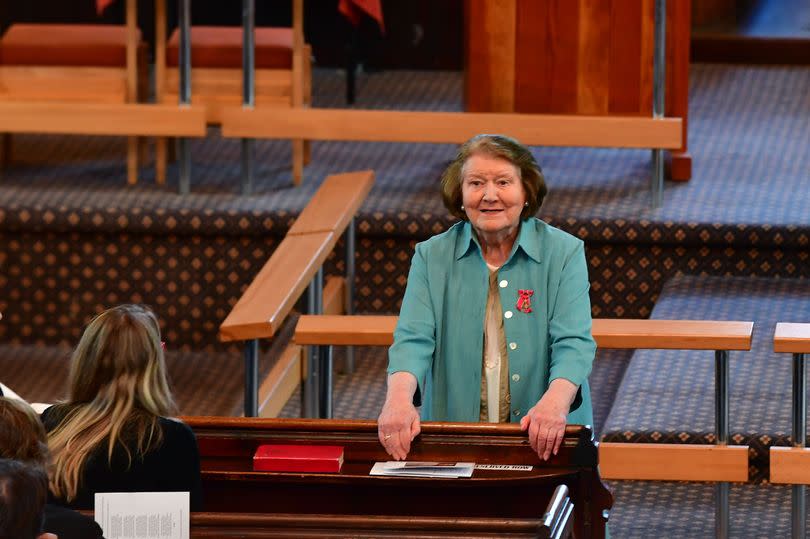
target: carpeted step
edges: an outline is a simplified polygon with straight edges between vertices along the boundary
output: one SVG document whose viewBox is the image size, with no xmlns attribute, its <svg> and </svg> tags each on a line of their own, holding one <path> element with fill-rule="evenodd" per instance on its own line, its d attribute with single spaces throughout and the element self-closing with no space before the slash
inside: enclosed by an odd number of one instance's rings
<svg viewBox="0 0 810 539">
<path fill-rule="evenodd" d="M 180 415 L 213 415 L 226 416 L 239 415 L 243 412 L 244 394 L 244 362 L 242 348 L 237 345 L 210 347 L 205 351 L 176 351 L 168 343 L 166 353 L 166 358 L 170 382 Z M 0 349 L 0 380 L 29 402 L 53 403 L 66 397 L 71 348 L 57 346 L 1 344 Z M 261 381 L 268 373 L 292 336 L 298 315 L 292 315 L 284 324 L 274 340 L 270 343 L 264 342 L 259 364 L 259 376 Z"/>
<path fill-rule="evenodd" d="M 651 317 L 661 319 L 749 320 L 755 322 L 751 352 L 732 352 L 729 357 L 730 443 L 751 446 L 750 478 L 754 481 L 766 480 L 768 475 L 770 445 L 790 445 L 792 362 L 790 354 L 773 353 L 773 335 L 776 322 L 806 322 L 810 320 L 810 280 L 786 279 L 676 276 L 666 284 Z M 602 441 L 664 443 L 714 443 L 714 355 L 713 351 L 639 350 L 634 353 L 620 385 L 602 435 Z"/>
</svg>

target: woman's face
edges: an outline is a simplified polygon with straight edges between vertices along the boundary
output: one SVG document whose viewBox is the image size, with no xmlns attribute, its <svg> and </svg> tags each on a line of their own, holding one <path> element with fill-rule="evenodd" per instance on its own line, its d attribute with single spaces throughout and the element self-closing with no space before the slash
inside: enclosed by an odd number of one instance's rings
<svg viewBox="0 0 810 539">
<path fill-rule="evenodd" d="M 518 168 L 510 162 L 504 159 L 483 154 L 474 154 L 467 159 L 462 171 L 462 201 L 465 212 L 471 224 L 478 233 L 487 236 L 509 234 L 518 227 L 526 196 Z"/>
</svg>

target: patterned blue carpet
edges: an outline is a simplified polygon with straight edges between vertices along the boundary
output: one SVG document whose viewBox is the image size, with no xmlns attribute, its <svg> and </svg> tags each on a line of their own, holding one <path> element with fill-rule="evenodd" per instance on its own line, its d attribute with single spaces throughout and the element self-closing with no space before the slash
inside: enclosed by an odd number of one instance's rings
<svg viewBox="0 0 810 539">
<path fill-rule="evenodd" d="M 648 151 L 565 148 L 535 148 L 536 154 L 548 177 L 551 192 L 540 214 L 551 219 L 620 219 L 636 221 L 736 224 L 802 227 L 810 225 L 810 192 L 807 181 L 810 170 L 810 67 L 748 67 L 715 65 L 694 65 L 691 72 L 689 148 L 693 156 L 693 180 L 683 183 L 666 183 L 663 208 L 652 210 L 649 205 L 650 161 Z M 155 186 L 152 166 L 143 167 L 139 186 L 126 187 L 124 164 L 124 140 L 98 137 L 15 136 L 12 166 L 6 168 L 0 192 L 3 209 L 57 207 L 119 211 L 137 207 L 144 211 L 184 209 L 190 212 L 262 214 L 275 211 L 297 213 L 326 174 L 373 167 L 377 172 L 377 183 L 361 214 L 396 215 L 428 225 L 446 217 L 436 190 L 436 178 L 455 150 L 453 145 L 419 144 L 315 142 L 303 187 L 291 188 L 289 165 L 290 144 L 285 141 L 262 141 L 257 144 L 257 195 L 250 197 L 239 196 L 239 141 L 221 139 L 213 134 L 193 145 L 192 196 L 176 196 L 176 166 L 171 166 L 168 187 Z M 361 77 L 357 108 L 429 110 L 461 110 L 462 74 L 453 72 L 387 72 Z M 342 106 L 343 79 L 340 71 L 317 69 L 313 81 L 315 106 Z"/>
</svg>

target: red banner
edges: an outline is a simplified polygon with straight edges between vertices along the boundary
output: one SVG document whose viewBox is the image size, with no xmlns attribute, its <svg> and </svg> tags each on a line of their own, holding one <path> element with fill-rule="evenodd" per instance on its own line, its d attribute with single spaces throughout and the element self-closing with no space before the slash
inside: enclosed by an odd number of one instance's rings
<svg viewBox="0 0 810 539">
<path fill-rule="evenodd" d="M 113 0 L 96 0 L 96 5 L 97 15 L 99 16 L 115 1 Z"/>
<path fill-rule="evenodd" d="M 359 25 L 363 13 L 369 16 L 377 22 L 380 28 L 381 32 L 385 33 L 383 15 L 382 11 L 381 0 L 340 0 L 338 6 L 339 12 L 343 15 L 355 26 Z"/>
</svg>

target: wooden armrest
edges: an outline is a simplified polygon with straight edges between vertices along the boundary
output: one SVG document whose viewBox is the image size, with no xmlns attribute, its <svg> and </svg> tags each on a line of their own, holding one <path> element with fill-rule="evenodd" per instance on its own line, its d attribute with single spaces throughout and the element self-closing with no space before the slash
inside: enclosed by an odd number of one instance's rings
<svg viewBox="0 0 810 539">
<path fill-rule="evenodd" d="M 599 447 L 599 463 L 601 475 L 605 479 L 644 480 L 701 481 L 745 482 L 748 480 L 748 446 L 635 443 L 614 443 L 600 442 Z"/>
<path fill-rule="evenodd" d="M 771 447 L 769 452 L 770 456 L 770 482 L 777 484 L 810 484 L 810 448 L 798 447 Z"/>
<path fill-rule="evenodd" d="M 625 319 L 593 319 L 592 334 L 599 348 L 636 349 L 673 349 L 696 350 L 750 350 L 753 330 L 753 322 L 725 321 Z"/>
<path fill-rule="evenodd" d="M 776 326 L 774 337 L 774 351 L 788 353 L 810 353 L 810 324 L 806 323 L 785 323 L 779 322 Z"/>
<path fill-rule="evenodd" d="M 335 315 L 303 315 L 299 319 L 294 336 L 294 340 L 297 344 L 306 345 L 350 345 L 383 346 L 393 344 L 393 334 L 398 318 L 397 316 Z"/>
</svg>

